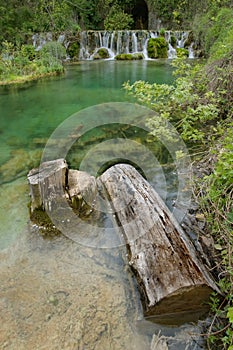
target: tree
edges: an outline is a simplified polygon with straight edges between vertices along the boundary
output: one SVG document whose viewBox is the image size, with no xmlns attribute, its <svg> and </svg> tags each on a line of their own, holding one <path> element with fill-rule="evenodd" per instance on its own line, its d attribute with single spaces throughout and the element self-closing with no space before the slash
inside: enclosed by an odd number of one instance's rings
<svg viewBox="0 0 233 350">
<path fill-rule="evenodd" d="M 121 9 L 119 5 L 114 5 L 116 6 L 113 6 L 109 14 L 106 18 L 104 22 L 104 26 L 106 30 L 122 30 L 131 29 L 131 28 L 133 24 L 133 20 L 132 16 L 124 12 L 125 11 Z"/>
</svg>

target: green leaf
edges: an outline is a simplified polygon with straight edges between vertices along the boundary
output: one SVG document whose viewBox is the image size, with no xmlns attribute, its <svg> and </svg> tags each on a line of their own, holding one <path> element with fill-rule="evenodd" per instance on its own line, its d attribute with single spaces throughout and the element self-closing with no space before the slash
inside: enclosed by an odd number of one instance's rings
<svg viewBox="0 0 233 350">
<path fill-rule="evenodd" d="M 229 319 L 230 323 L 233 323 L 233 307 L 231 307 L 228 309 L 227 316 Z"/>
</svg>

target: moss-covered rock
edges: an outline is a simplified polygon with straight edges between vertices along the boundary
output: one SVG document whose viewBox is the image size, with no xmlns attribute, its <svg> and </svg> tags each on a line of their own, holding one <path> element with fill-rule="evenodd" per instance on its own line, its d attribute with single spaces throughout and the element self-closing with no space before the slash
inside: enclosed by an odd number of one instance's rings
<svg viewBox="0 0 233 350">
<path fill-rule="evenodd" d="M 148 57 L 153 59 L 160 58 L 168 58 L 168 44 L 165 39 L 164 37 L 160 37 L 156 38 L 150 38 L 148 42 L 147 49 L 148 53 Z"/>
<path fill-rule="evenodd" d="M 173 35 L 171 35 L 170 39 L 170 43 L 174 49 L 175 47 L 176 49 L 177 44 L 177 40 L 175 36 Z"/>
<path fill-rule="evenodd" d="M 184 48 L 189 48 L 194 41 L 194 36 L 192 31 L 191 30 L 188 34 L 188 36 L 184 43 Z"/>
<path fill-rule="evenodd" d="M 144 59 L 144 57 L 143 53 L 135 53 L 132 55 L 134 60 L 140 60 Z"/>
<path fill-rule="evenodd" d="M 105 48 L 101 48 L 94 54 L 93 59 L 95 60 L 102 59 L 106 59 L 110 58 L 110 56 L 108 50 Z"/>
<path fill-rule="evenodd" d="M 133 55 L 131 54 L 119 54 L 115 56 L 115 59 L 118 60 L 133 60 Z"/>
<path fill-rule="evenodd" d="M 71 59 L 78 59 L 79 57 L 80 48 L 80 44 L 78 42 L 74 42 L 72 43 L 68 46 L 67 51 L 68 54 Z"/>
<path fill-rule="evenodd" d="M 176 49 L 177 55 L 177 57 L 189 57 L 189 53 L 188 49 L 182 48 L 178 48 Z"/>
<path fill-rule="evenodd" d="M 11 158 L 2 165 L 0 167 L 0 181 L 3 182 L 8 182 L 12 181 L 20 176 L 25 175 L 30 169 L 35 167 L 39 165 L 42 153 L 42 149 L 41 151 L 40 149 L 28 151 L 24 149 L 18 149 L 11 152 Z"/>
<path fill-rule="evenodd" d="M 115 59 L 118 60 L 140 60 L 144 59 L 144 57 L 143 53 L 135 53 L 133 54 L 119 54 L 115 56 Z"/>
</svg>

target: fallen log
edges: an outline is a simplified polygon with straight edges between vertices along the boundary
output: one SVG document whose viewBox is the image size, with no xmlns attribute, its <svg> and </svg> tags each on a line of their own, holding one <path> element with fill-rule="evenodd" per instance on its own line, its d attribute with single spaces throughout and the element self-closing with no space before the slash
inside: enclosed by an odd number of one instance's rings
<svg viewBox="0 0 233 350">
<path fill-rule="evenodd" d="M 209 309 L 208 305 L 209 297 L 212 291 L 219 291 L 213 279 L 202 262 L 198 257 L 198 253 L 165 204 L 153 188 L 132 166 L 124 164 L 118 164 L 108 169 L 97 179 L 84 172 L 69 169 L 64 159 L 42 163 L 40 168 L 31 170 L 28 175 L 31 195 L 31 212 L 38 209 L 48 212 L 58 208 L 60 199 L 68 201 L 71 210 L 73 209 L 75 214 L 82 216 L 83 211 L 85 216 L 94 202 L 98 209 L 98 197 L 111 205 L 112 220 L 118 228 L 118 233 L 123 234 L 128 252 L 128 260 L 137 280 L 145 316 L 160 322 L 179 323 L 197 319 Z"/>
<path fill-rule="evenodd" d="M 129 264 L 135 274 L 140 292 L 145 316 L 166 320 L 166 314 L 171 322 L 172 315 L 177 322 L 177 317 L 182 321 L 198 318 L 208 310 L 209 296 L 213 290 L 219 291 L 215 283 L 205 267 L 197 257 L 195 250 L 191 243 L 163 201 L 152 187 L 131 165 L 119 164 L 108 169 L 98 180 L 102 185 L 110 202 L 118 224 L 122 231 L 127 245 Z"/>
</svg>

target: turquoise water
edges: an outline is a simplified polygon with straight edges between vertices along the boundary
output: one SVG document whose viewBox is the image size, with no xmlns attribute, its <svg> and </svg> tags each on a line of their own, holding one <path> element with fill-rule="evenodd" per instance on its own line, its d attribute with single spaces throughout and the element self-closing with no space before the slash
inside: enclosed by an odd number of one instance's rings
<svg viewBox="0 0 233 350">
<path fill-rule="evenodd" d="M 29 150 L 35 148 L 34 139 L 36 138 L 49 137 L 55 128 L 65 119 L 74 113 L 86 107 L 104 102 L 127 101 L 131 101 L 121 88 L 124 81 L 128 81 L 133 82 L 140 79 L 152 82 L 169 82 L 171 78 L 172 67 L 167 63 L 146 61 L 140 62 L 119 62 L 109 61 L 107 62 L 84 62 L 73 66 L 67 67 L 65 75 L 60 77 L 40 81 L 27 84 L 23 86 L 6 88 L 0 88 L 0 130 L 1 134 L 0 149 L 0 164 L 3 164 L 10 156 L 10 152 L 21 148 Z"/>
<path fill-rule="evenodd" d="M 13 186 L 20 186 L 14 182 L 19 178 L 24 186 L 27 172 L 33 167 L 38 166 L 43 149 L 52 132 L 65 120 L 74 113 L 87 107 L 108 102 L 128 102 L 133 101 L 122 88 L 122 84 L 126 81 L 134 82 L 141 79 L 149 82 L 168 83 L 172 80 L 172 68 L 168 61 L 152 61 L 118 62 L 114 61 L 96 62 L 90 62 L 86 61 L 67 67 L 64 75 L 16 86 L 0 87 L 0 170 L 1 196 L 4 203 L 0 202 L 0 216 L 1 220 L 0 235 L 0 247 L 5 247 L 15 238 L 20 230 L 18 222 L 15 218 L 15 214 L 20 218 L 27 218 L 27 203 L 29 199 L 25 192 L 24 201 L 25 208 L 21 205 L 22 195 L 20 195 L 18 202 L 14 197 L 14 210 L 9 210 L 12 206 L 12 199 L 9 193 L 9 187 L 14 194 Z"/>
</svg>

